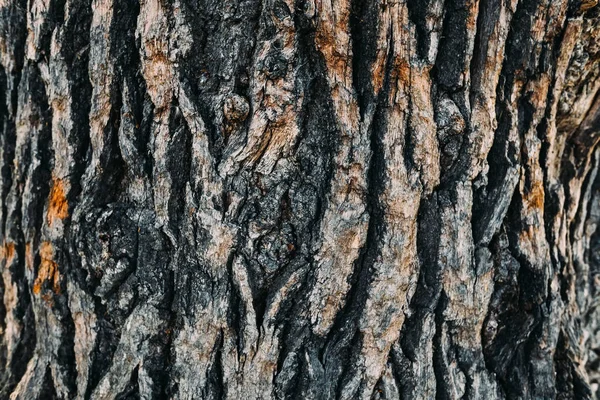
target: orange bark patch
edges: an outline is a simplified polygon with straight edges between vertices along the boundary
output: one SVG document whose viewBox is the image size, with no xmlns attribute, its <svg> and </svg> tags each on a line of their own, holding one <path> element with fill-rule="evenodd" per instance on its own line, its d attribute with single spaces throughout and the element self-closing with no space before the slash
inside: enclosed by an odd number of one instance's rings
<svg viewBox="0 0 600 400">
<path fill-rule="evenodd" d="M 545 195 L 543 187 L 540 185 L 535 185 L 530 192 L 525 194 L 524 199 L 525 203 L 529 209 L 535 209 L 542 210 L 544 205 L 544 201 Z"/>
<path fill-rule="evenodd" d="M 53 261 L 53 249 L 50 242 L 43 242 L 40 247 L 40 255 L 41 261 L 39 271 L 33 287 L 33 293 L 37 295 L 41 292 L 42 284 L 47 281 L 52 280 L 54 293 L 60 293 L 60 276 L 57 263 Z"/>
<path fill-rule="evenodd" d="M 14 243 L 10 242 L 9 243 L 5 243 L 2 250 L 2 254 L 3 258 L 5 261 L 5 265 L 9 265 L 11 264 L 15 254 L 15 247 Z"/>
<path fill-rule="evenodd" d="M 65 219 L 68 215 L 68 205 L 65 193 L 63 180 L 54 178 L 52 187 L 49 198 L 48 212 L 47 215 L 48 220 L 48 224 L 51 225 L 55 219 Z"/>
<path fill-rule="evenodd" d="M 401 84 L 406 85 L 410 84 L 411 68 L 409 62 L 405 59 L 399 57 L 394 60 L 393 67 L 391 73 L 393 78 L 397 79 Z"/>
</svg>

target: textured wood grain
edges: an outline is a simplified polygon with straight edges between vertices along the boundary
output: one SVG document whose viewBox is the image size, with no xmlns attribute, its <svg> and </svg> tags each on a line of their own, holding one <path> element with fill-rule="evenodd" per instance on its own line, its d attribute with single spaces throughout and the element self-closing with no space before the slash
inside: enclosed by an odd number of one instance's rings
<svg viewBox="0 0 600 400">
<path fill-rule="evenodd" d="M 591 399 L 600 397 L 600 149 L 600 6 L 596 0 L 196 0 L 0 0 L 0 343 L 0 399 L 550 399 Z"/>
</svg>

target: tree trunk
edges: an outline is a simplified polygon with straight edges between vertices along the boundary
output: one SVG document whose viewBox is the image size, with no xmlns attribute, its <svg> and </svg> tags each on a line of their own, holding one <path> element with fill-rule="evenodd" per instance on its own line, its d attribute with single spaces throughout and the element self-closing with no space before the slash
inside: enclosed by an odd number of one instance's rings
<svg viewBox="0 0 600 400">
<path fill-rule="evenodd" d="M 2 236 L 0 330 L 0 399 L 459 399 L 586 399 L 600 395 L 600 176 L 600 6 L 593 0 L 0 0 L 0 231 Z"/>
</svg>

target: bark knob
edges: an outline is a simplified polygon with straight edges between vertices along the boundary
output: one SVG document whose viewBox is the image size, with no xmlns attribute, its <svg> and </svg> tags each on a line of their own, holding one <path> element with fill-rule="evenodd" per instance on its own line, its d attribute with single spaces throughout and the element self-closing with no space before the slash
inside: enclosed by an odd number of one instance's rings
<svg viewBox="0 0 600 400">
<path fill-rule="evenodd" d="M 231 94 L 225 101 L 223 110 L 225 119 L 229 122 L 241 122 L 245 121 L 250 111 L 250 107 L 248 101 L 242 96 L 235 94 Z"/>
</svg>

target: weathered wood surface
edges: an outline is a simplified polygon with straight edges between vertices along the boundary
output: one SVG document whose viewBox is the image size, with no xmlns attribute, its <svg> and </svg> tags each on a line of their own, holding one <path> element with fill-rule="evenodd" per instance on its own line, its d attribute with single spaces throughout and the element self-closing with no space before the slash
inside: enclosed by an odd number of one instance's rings
<svg viewBox="0 0 600 400">
<path fill-rule="evenodd" d="M 578 399 L 597 397 L 600 381 L 600 229 L 600 5 L 591 0 L 0 0 L 0 232 L 1 236 L 0 399 L 90 398 L 201 399 Z"/>
</svg>

